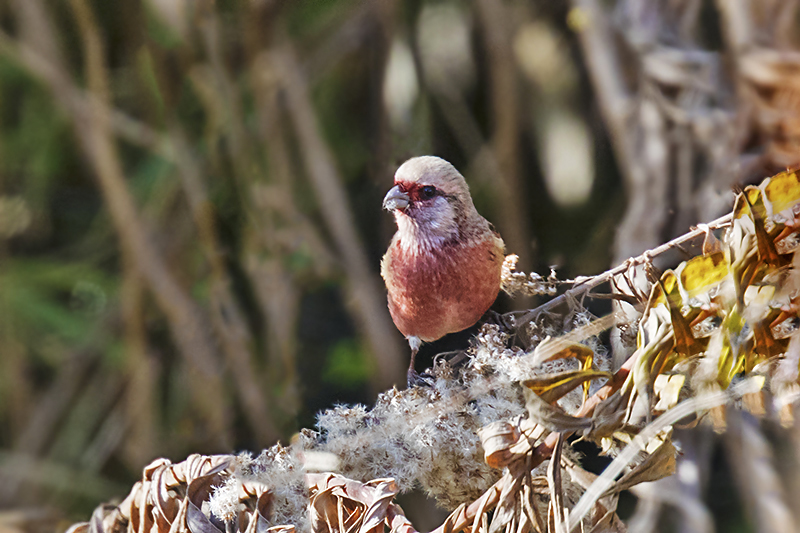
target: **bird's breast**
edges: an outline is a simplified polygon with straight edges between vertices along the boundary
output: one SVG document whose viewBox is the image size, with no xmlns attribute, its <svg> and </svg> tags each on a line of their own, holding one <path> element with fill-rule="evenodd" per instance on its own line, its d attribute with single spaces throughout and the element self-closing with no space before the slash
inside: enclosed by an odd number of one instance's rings
<svg viewBox="0 0 800 533">
<path fill-rule="evenodd" d="M 392 243 L 382 262 L 382 274 L 387 284 L 389 308 L 396 326 L 406 336 L 416 336 L 425 341 L 435 340 L 449 333 L 463 330 L 475 324 L 494 302 L 500 287 L 500 275 L 503 258 L 503 242 L 492 233 L 480 239 L 475 239 L 468 243 L 457 242 L 434 249 L 414 252 L 414 248 L 403 244 L 398 238 Z"/>
</svg>

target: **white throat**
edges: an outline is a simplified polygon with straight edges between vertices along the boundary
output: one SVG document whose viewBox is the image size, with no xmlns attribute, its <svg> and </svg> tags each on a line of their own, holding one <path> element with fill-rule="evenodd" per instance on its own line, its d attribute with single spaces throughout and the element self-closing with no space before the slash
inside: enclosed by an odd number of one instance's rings
<svg viewBox="0 0 800 533">
<path fill-rule="evenodd" d="M 452 231 L 432 221 L 426 221 L 422 224 L 413 218 L 403 213 L 397 212 L 395 216 L 398 228 L 399 243 L 404 252 L 414 255 L 421 253 L 429 253 L 434 249 L 441 248 L 444 244 L 452 235 Z"/>
</svg>

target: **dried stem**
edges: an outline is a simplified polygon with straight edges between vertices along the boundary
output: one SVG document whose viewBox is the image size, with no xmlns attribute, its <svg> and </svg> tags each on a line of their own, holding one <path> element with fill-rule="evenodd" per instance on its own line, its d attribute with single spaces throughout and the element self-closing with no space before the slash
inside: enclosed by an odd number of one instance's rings
<svg viewBox="0 0 800 533">
<path fill-rule="evenodd" d="M 547 471 L 547 477 L 550 490 L 550 515 L 549 522 L 550 530 L 556 533 L 566 533 L 566 522 L 564 502 L 564 497 L 561 474 L 562 470 L 561 464 L 562 450 L 565 438 L 564 433 L 559 433 Z"/>
<path fill-rule="evenodd" d="M 131 467 L 138 467 L 152 458 L 159 446 L 159 437 L 156 422 L 158 412 L 154 385 L 157 381 L 157 363 L 148 353 L 144 308 L 145 286 L 141 274 L 133 265 L 133 260 L 123 249 L 123 275 L 120 300 L 126 350 L 126 361 L 130 369 L 130 377 L 126 390 L 129 417 L 131 426 L 129 438 L 124 445 L 125 454 Z"/>
</svg>

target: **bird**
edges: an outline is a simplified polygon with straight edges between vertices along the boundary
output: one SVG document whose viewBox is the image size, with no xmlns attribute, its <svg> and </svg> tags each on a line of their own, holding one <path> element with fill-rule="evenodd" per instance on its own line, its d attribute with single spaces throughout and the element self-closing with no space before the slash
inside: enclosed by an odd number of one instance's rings
<svg viewBox="0 0 800 533">
<path fill-rule="evenodd" d="M 461 331 L 476 324 L 495 301 L 501 286 L 501 271 L 504 259 L 505 244 L 493 227 L 475 208 L 466 180 L 448 161 L 434 156 L 421 156 L 408 159 L 396 170 L 393 186 L 384 197 L 383 207 L 394 215 L 397 229 L 381 262 L 381 274 L 387 289 L 389 310 L 394 323 L 408 341 L 411 349 L 411 359 L 407 377 L 409 388 L 420 379 L 414 370 L 415 358 L 422 343 L 435 341 L 450 333 Z"/>
</svg>

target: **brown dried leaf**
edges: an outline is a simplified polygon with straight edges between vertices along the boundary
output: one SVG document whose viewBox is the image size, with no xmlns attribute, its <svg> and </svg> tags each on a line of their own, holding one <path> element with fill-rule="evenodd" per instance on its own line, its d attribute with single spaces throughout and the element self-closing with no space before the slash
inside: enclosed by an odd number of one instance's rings
<svg viewBox="0 0 800 533">
<path fill-rule="evenodd" d="M 547 478 L 550 491 L 550 504 L 548 526 L 549 531 L 556 533 L 567 533 L 567 520 L 565 514 L 565 501 L 562 483 L 561 472 L 561 458 L 564 440 L 564 434 L 559 434 L 558 439 L 552 453 L 547 471 Z"/>
<path fill-rule="evenodd" d="M 655 481 L 674 474 L 676 470 L 676 461 L 677 451 L 670 440 L 666 440 L 651 453 L 646 456 L 644 460 L 624 475 L 607 491 L 606 495 L 613 493 L 617 493 L 630 488 L 642 482 Z"/>
<path fill-rule="evenodd" d="M 680 291 L 680 286 L 678 278 L 674 271 L 668 270 L 662 276 L 658 283 L 661 287 L 666 299 L 666 303 L 669 309 L 672 326 L 674 341 L 674 351 L 681 356 L 688 357 L 696 354 L 702 352 L 705 346 L 703 342 L 698 342 L 693 336 L 690 323 L 682 314 L 683 300 Z"/>
<path fill-rule="evenodd" d="M 590 436 L 594 439 L 610 436 L 621 427 L 625 418 L 628 398 L 618 390 L 601 402 L 596 406 L 592 415 L 592 428 Z"/>
<path fill-rule="evenodd" d="M 417 532 L 408 519 L 407 519 L 399 505 L 392 503 L 387 510 L 387 519 L 390 529 L 390 533 L 417 533 Z"/>
<path fill-rule="evenodd" d="M 503 486 L 501 493 L 490 524 L 488 529 L 488 533 L 496 533 L 510 525 L 519 513 L 519 509 L 517 496 L 523 481 L 523 476 L 515 476 L 511 481 Z"/>
<path fill-rule="evenodd" d="M 705 223 L 697 226 L 705 231 L 705 235 L 702 247 L 702 252 L 703 256 L 715 254 L 722 251 L 722 244 L 720 240 L 716 238 L 709 227 Z"/>
<path fill-rule="evenodd" d="M 221 484 L 223 479 L 231 474 L 230 466 L 237 458 L 228 455 L 204 456 L 195 454 L 176 465 L 165 459 L 157 459 L 144 468 L 142 480 L 136 483 L 126 498 L 117 506 L 100 506 L 88 526 L 90 530 L 112 533 L 174 533 L 193 532 L 218 533 L 222 530 L 202 510 L 204 503 L 208 501 L 213 486 Z M 265 486 L 256 507 L 263 510 L 267 508 L 268 498 L 260 499 L 267 492 Z M 248 528 L 254 533 L 263 533 L 266 523 L 257 529 Z M 81 524 L 76 524 L 76 531 L 80 531 Z M 253 523 L 256 518 L 249 518 Z M 245 494 L 245 498 L 253 497 Z"/>
<path fill-rule="evenodd" d="M 767 219 L 767 212 L 763 197 L 761 190 L 756 187 L 748 186 L 740 196 L 748 206 L 750 214 L 754 224 L 757 247 L 760 260 L 770 266 L 777 267 L 786 263 L 778 254 L 773 241 L 766 229 Z"/>
<path fill-rule="evenodd" d="M 310 511 L 313 530 L 318 533 L 325 532 L 345 532 L 376 533 L 381 532 L 388 519 L 388 511 L 394 497 L 398 491 L 396 484 L 393 479 L 379 479 L 364 483 L 353 481 L 336 474 L 308 474 L 307 479 L 310 486 Z"/>
<path fill-rule="evenodd" d="M 191 533 L 222 533 L 223 530 L 215 525 L 209 516 L 205 515 L 202 510 L 203 502 L 207 501 L 214 485 L 219 485 L 221 481 L 220 477 L 216 473 L 212 473 L 192 480 L 189 484 L 187 492 L 187 499 L 189 503 L 186 514 L 186 525 Z"/>
<path fill-rule="evenodd" d="M 589 516 L 589 522 L 592 528 L 590 531 L 600 533 L 626 533 L 627 529 L 617 515 L 616 511 L 618 503 L 618 495 L 615 493 L 599 498 Z M 567 460 L 565 467 L 572 481 L 585 489 L 589 488 L 598 476 L 584 469 L 571 461 Z"/>
<path fill-rule="evenodd" d="M 383 523 L 386 521 L 388 508 L 398 491 L 397 485 L 393 479 L 380 479 L 370 481 L 367 485 L 371 490 L 367 493 L 365 491 L 365 497 L 368 493 L 368 499 L 366 500 L 367 508 L 363 522 L 360 531 L 363 533 L 370 531 L 383 532 Z"/>
</svg>

